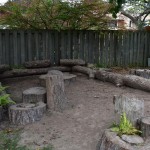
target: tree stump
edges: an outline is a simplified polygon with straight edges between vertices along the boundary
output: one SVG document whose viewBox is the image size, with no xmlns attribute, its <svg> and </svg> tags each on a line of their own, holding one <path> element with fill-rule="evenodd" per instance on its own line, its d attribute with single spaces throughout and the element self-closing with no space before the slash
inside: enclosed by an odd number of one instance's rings
<svg viewBox="0 0 150 150">
<path fill-rule="evenodd" d="M 40 120 L 43 116 L 46 110 L 46 104 L 42 102 L 40 102 L 35 104 L 27 103 L 23 103 L 10 106 L 9 111 L 9 119 L 12 124 L 19 125 L 25 125 L 31 123 L 33 123 Z"/>
<path fill-rule="evenodd" d="M 125 85 L 133 88 L 142 90 L 146 91 L 150 91 L 150 80 L 148 79 L 144 79 L 146 78 L 139 77 L 135 75 L 126 75 L 123 79 Z"/>
<path fill-rule="evenodd" d="M 95 71 L 92 69 L 87 67 L 81 66 L 74 66 L 73 68 L 72 66 L 72 71 L 77 72 L 79 72 L 85 74 L 89 76 L 89 78 L 95 78 Z"/>
<path fill-rule="evenodd" d="M 126 113 L 127 117 L 133 124 L 133 125 L 137 125 L 137 123 L 138 119 L 139 119 L 144 116 L 144 101 L 142 100 L 140 100 L 133 95 L 128 94 L 124 94 L 122 95 L 116 96 L 115 94 L 114 99 L 114 104 L 115 108 L 116 120 L 118 122 L 120 118 L 120 115 L 124 112 Z"/>
<path fill-rule="evenodd" d="M 47 107 L 52 111 L 58 111 L 62 112 L 65 108 L 67 104 L 67 100 L 64 90 L 64 83 L 63 76 L 61 75 L 49 75 L 46 80 L 47 97 Z"/>
<path fill-rule="evenodd" d="M 100 80 L 104 82 L 109 82 L 114 84 L 118 87 L 123 86 L 124 82 L 123 84 L 123 76 L 119 74 L 105 71 L 97 71 L 95 74 L 95 78 Z"/>
<path fill-rule="evenodd" d="M 113 132 L 108 129 L 106 130 L 105 130 L 103 135 L 98 144 L 96 150 L 149 150 L 149 147 L 150 145 L 146 145 L 141 137 L 137 136 L 134 137 L 132 142 L 132 138 L 130 138 L 130 142 L 132 143 L 129 143 L 123 140 L 123 139 L 118 136 L 117 137 L 117 133 Z"/>
<path fill-rule="evenodd" d="M 142 132 L 142 136 L 145 138 L 148 138 L 150 135 L 150 117 L 143 117 L 140 122 L 140 128 Z"/>
<path fill-rule="evenodd" d="M 74 66 L 78 65 L 83 66 L 86 64 L 85 61 L 84 61 L 80 59 L 60 59 L 60 65 L 65 66 Z"/>
<path fill-rule="evenodd" d="M 33 103 L 42 102 L 46 102 L 46 89 L 43 87 L 33 87 L 28 89 L 24 91 L 23 92 L 22 96 L 23 100 L 23 103 Z"/>
<path fill-rule="evenodd" d="M 49 67 L 51 63 L 50 60 L 37 60 L 35 61 L 29 61 L 24 63 L 24 65 L 25 67 L 30 69 L 30 68 L 34 69 L 32 68 L 44 68 Z"/>
</svg>

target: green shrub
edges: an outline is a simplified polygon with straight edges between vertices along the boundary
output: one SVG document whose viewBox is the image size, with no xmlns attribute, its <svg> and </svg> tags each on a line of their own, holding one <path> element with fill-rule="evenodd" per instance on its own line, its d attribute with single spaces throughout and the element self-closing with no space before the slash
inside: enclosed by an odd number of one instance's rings
<svg viewBox="0 0 150 150">
<path fill-rule="evenodd" d="M 4 94 L 3 92 L 7 87 L 0 86 L 0 106 L 7 106 L 9 104 L 15 104 L 15 102 L 11 100 L 9 94 Z"/>
<path fill-rule="evenodd" d="M 123 113 L 120 118 L 120 123 L 118 125 L 116 124 L 115 123 L 111 129 L 111 131 L 116 132 L 118 132 L 116 133 L 120 136 L 124 134 L 130 135 L 141 134 L 141 131 L 135 128 L 132 124 L 127 118 L 126 113 Z"/>
</svg>

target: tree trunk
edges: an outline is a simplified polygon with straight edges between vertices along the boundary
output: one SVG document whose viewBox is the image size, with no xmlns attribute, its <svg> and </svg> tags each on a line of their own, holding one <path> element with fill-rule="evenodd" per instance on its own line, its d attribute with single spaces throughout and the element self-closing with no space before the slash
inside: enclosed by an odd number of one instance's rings
<svg viewBox="0 0 150 150">
<path fill-rule="evenodd" d="M 64 90 L 64 83 L 63 76 L 61 75 L 49 75 L 46 80 L 47 97 L 47 106 L 50 110 L 51 111 L 58 111 L 62 112 L 65 108 L 67 104 L 67 100 Z"/>
<path fill-rule="evenodd" d="M 89 76 L 89 78 L 94 78 L 95 76 L 95 71 L 94 70 L 87 67 L 79 66 L 74 66 L 73 68 L 72 66 L 72 71 L 81 73 L 85 74 Z"/>
<path fill-rule="evenodd" d="M 25 103 L 27 104 L 21 103 L 23 104 L 18 104 L 10 106 L 9 111 L 9 119 L 12 124 L 19 125 L 25 125 L 31 123 L 33 123 L 40 120 L 43 116 L 46 111 L 46 104 L 42 103 L 44 102 L 40 102 L 36 104 L 29 104 Z"/>
<path fill-rule="evenodd" d="M 10 66 L 5 64 L 1 65 L 0 66 L 0 74 L 6 71 L 10 70 Z"/>
<path fill-rule="evenodd" d="M 36 68 L 44 68 L 49 67 L 51 63 L 50 64 L 50 60 L 35 60 L 37 61 L 33 61 L 25 62 L 24 64 L 25 68 L 30 68 L 28 69 L 33 68 L 31 69 Z"/>
<path fill-rule="evenodd" d="M 150 80 L 148 79 L 147 79 L 133 75 L 126 75 L 123 80 L 124 80 L 124 84 L 127 86 L 137 89 L 143 90 L 146 91 L 150 91 Z"/>
<path fill-rule="evenodd" d="M 143 117 L 140 122 L 140 128 L 142 132 L 142 136 L 145 138 L 146 138 L 150 137 L 150 117 Z"/>
<path fill-rule="evenodd" d="M 85 61 L 84 61 L 80 59 L 60 59 L 60 65 L 65 66 L 74 66 L 78 65 L 83 66 L 86 64 Z"/>
<path fill-rule="evenodd" d="M 42 102 L 46 102 L 46 89 L 43 87 L 33 87 L 28 89 L 24 91 L 23 92 L 22 96 L 23 98 L 23 103 L 33 103 Z"/>
<path fill-rule="evenodd" d="M 95 74 L 95 78 L 100 80 L 104 82 L 106 81 L 107 82 L 113 83 L 114 84 L 118 87 L 123 86 L 124 82 L 123 84 L 123 76 L 119 74 L 105 71 L 97 71 Z"/>
<path fill-rule="evenodd" d="M 142 100 L 140 100 L 133 95 L 129 94 L 125 94 L 117 96 L 115 94 L 114 99 L 115 112 L 116 122 L 119 122 L 120 117 L 124 111 L 126 113 L 127 117 L 132 123 L 133 125 L 137 126 L 137 123 L 138 119 L 139 119 L 144 116 L 144 101 Z"/>
</svg>

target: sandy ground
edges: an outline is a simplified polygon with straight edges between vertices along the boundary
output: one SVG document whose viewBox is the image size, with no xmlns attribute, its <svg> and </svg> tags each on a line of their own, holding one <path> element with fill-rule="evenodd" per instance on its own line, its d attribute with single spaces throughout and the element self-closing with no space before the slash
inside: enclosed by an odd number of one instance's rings
<svg viewBox="0 0 150 150">
<path fill-rule="evenodd" d="M 113 85 L 109 83 L 105 83 L 97 80 L 90 80 L 83 76 L 79 76 L 75 82 L 73 82 L 65 88 L 68 99 L 71 103 L 71 107 L 66 110 L 62 113 L 55 112 L 51 114 L 47 112 L 41 121 L 28 125 L 24 126 L 23 131 L 21 135 L 21 140 L 19 144 L 26 145 L 30 148 L 36 149 L 45 146 L 49 144 L 53 145 L 55 150 L 96 150 L 96 146 L 105 128 L 109 127 L 112 123 L 114 119 L 114 115 L 113 96 L 114 95 L 125 93 L 131 93 L 135 95 L 140 99 L 144 99 L 145 103 L 145 115 L 150 115 L 150 93 L 130 88 L 126 87 L 117 88 Z M 3 84 L 10 86 L 8 91 L 11 95 L 12 99 L 18 101 L 16 102 L 20 102 L 23 100 L 21 98 L 23 90 L 32 87 L 39 85 L 38 76 L 34 76 L 30 77 L 27 77 L 12 79 L 3 80 Z"/>
</svg>

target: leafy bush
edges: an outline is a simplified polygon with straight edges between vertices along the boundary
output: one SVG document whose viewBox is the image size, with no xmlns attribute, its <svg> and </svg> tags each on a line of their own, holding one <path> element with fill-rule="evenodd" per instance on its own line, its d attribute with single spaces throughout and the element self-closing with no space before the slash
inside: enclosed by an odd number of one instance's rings
<svg viewBox="0 0 150 150">
<path fill-rule="evenodd" d="M 4 91 L 7 87 L 0 86 L 0 106 L 5 106 L 9 104 L 15 104 L 15 102 L 10 99 L 9 94 L 5 94 L 3 93 Z"/>
<path fill-rule="evenodd" d="M 15 130 L 17 131 L 13 131 L 6 133 L 8 132 L 1 131 L 0 134 L 0 150 L 32 150 L 30 149 L 25 146 L 19 146 L 18 143 L 20 139 L 20 130 Z M 50 145 L 48 145 L 48 146 L 41 149 L 36 149 L 39 150 L 53 150 L 53 147 Z"/>
<path fill-rule="evenodd" d="M 141 132 L 141 131 L 135 128 L 132 124 L 127 118 L 126 113 L 123 113 L 120 118 L 120 123 L 118 125 L 116 124 L 115 123 L 111 129 L 111 131 L 116 132 L 118 132 L 116 133 L 120 136 L 124 134 L 131 135 L 140 134 Z"/>
</svg>

